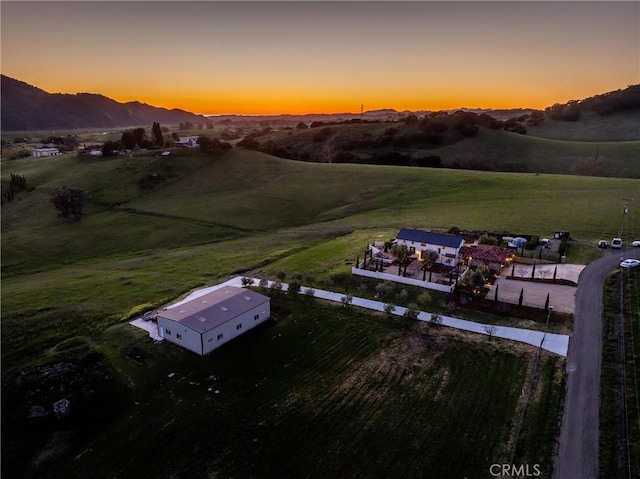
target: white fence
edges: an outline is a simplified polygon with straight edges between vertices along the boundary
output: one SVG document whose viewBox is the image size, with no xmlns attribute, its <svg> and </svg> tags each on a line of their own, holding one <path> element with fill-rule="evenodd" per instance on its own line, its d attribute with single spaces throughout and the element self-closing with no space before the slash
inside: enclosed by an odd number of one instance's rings
<svg viewBox="0 0 640 479">
<path fill-rule="evenodd" d="M 362 276 L 385 280 L 431 289 L 448 293 L 452 293 L 455 287 L 455 281 L 452 285 L 447 285 L 414 279 L 387 273 L 369 271 L 367 270 L 353 267 L 352 270 L 352 274 Z"/>
</svg>

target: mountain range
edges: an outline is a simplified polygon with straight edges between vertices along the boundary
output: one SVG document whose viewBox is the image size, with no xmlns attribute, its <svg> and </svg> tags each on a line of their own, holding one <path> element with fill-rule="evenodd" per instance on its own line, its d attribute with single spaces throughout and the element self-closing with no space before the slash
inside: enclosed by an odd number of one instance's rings
<svg viewBox="0 0 640 479">
<path fill-rule="evenodd" d="M 69 94 L 51 93 L 5 75 L 1 75 L 1 131 L 22 131 L 46 129 L 111 128 L 118 127 L 148 126 L 154 122 L 165 124 L 177 124 L 182 122 L 203 123 L 207 117 L 178 109 L 159 108 L 138 102 L 121 103 L 102 95 L 87 93 Z"/>
<path fill-rule="evenodd" d="M 373 110 L 360 113 L 309 114 L 299 115 L 290 114 L 253 116 L 249 115 L 198 115 L 184 110 L 160 108 L 136 101 L 121 103 L 100 94 L 84 93 L 71 94 L 51 93 L 5 75 L 1 75 L 1 105 L 0 130 L 5 131 L 21 131 L 59 129 L 104 128 L 122 128 L 148 126 L 154 122 L 159 122 L 164 125 L 175 125 L 188 122 L 195 124 L 226 120 L 303 122 L 363 119 L 374 121 L 396 121 L 410 115 L 423 116 L 431 112 L 425 110 L 415 111 L 388 109 Z M 600 115 L 606 115 L 612 112 L 640 109 L 640 85 L 631 85 L 626 88 L 581 100 L 550 106 L 544 110 L 552 118 L 570 121 L 578 119 L 581 113 L 592 111 Z M 453 111 L 460 110 L 480 114 L 485 113 L 503 121 L 533 113 L 532 109 L 481 109 L 461 108 Z"/>
</svg>

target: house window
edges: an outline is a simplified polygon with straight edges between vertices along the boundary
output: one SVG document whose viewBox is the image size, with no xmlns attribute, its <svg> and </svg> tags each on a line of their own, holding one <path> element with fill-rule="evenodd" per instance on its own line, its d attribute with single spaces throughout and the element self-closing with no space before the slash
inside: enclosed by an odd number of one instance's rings
<svg viewBox="0 0 640 479">
<path fill-rule="evenodd" d="M 242 328 L 242 324 L 241 323 L 237 325 L 236 328 L 238 330 L 240 330 Z"/>
<path fill-rule="evenodd" d="M 217 335 L 217 340 L 221 340 L 223 338 L 223 334 L 221 333 Z"/>
<path fill-rule="evenodd" d="M 213 338 L 209 338 L 208 341 L 208 343 L 211 343 L 213 340 Z"/>
<path fill-rule="evenodd" d="M 167 329 L 166 328 L 165 332 L 167 335 L 171 335 L 171 330 Z"/>
<path fill-rule="evenodd" d="M 176 337 L 178 338 L 176 339 L 182 339 L 182 335 L 178 333 L 177 333 Z"/>
<path fill-rule="evenodd" d="M 254 317 L 254 320 L 258 320 L 259 319 L 259 315 L 257 313 Z"/>
</svg>

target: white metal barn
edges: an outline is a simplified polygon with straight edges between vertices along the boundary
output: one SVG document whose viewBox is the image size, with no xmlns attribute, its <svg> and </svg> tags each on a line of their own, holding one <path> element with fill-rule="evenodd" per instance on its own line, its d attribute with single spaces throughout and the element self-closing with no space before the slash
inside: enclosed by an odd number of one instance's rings
<svg viewBox="0 0 640 479">
<path fill-rule="evenodd" d="M 230 286 L 226 286 L 182 304 L 159 311 L 157 316 L 158 334 L 165 339 L 201 355 L 206 355 L 223 344 L 267 320 L 270 316 L 270 298 L 251 290 Z"/>
</svg>

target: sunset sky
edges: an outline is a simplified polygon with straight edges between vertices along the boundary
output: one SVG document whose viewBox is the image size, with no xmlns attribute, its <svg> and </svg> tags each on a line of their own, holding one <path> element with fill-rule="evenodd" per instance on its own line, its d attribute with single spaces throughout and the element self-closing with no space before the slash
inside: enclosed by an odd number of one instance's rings
<svg viewBox="0 0 640 479">
<path fill-rule="evenodd" d="M 365 109 L 435 110 L 465 107 L 498 108 L 542 108 L 640 83 L 640 1 L 566 2 L 481 1 L 417 2 L 269 2 L 167 1 L 117 2 L 74 1 L 14 2 L 1 1 L 1 72 L 51 93 L 97 92 L 121 102 L 137 100 L 156 106 L 178 108 L 205 114 L 259 114 L 359 112 L 361 103 Z"/>
</svg>

